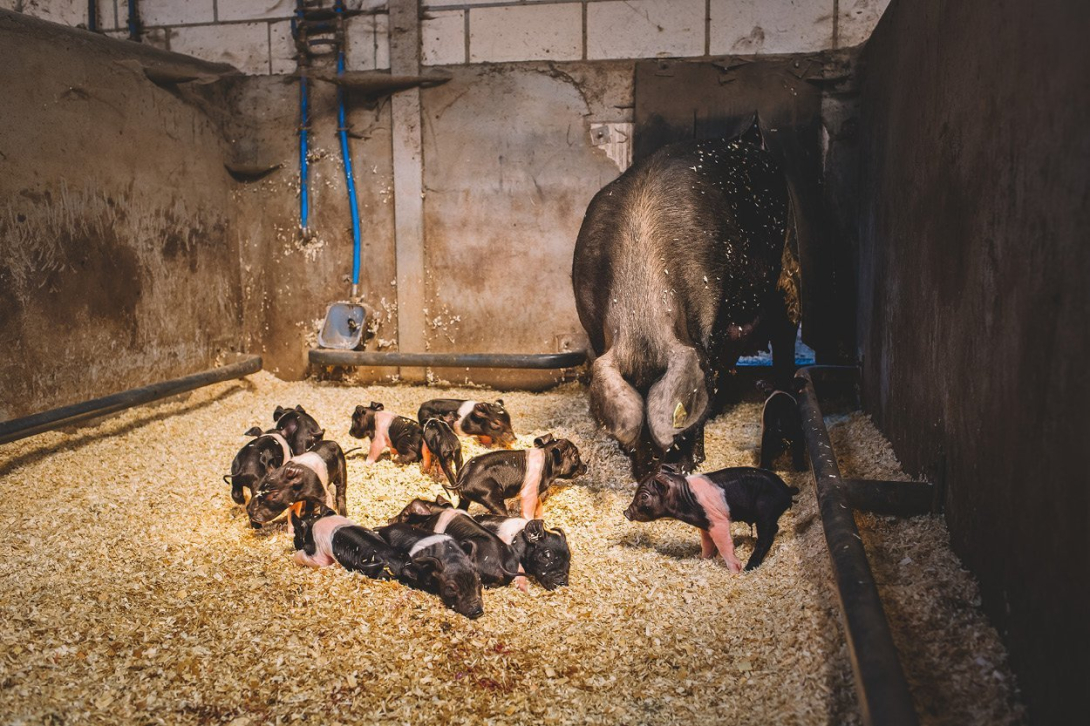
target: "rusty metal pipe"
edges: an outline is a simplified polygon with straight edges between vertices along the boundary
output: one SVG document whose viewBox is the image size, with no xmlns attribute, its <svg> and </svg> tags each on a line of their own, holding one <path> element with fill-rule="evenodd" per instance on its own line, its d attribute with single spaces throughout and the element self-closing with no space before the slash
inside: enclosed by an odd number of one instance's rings
<svg viewBox="0 0 1090 726">
<path fill-rule="evenodd" d="M 817 399 L 812 373 L 841 367 L 816 366 L 800 369 L 795 375 L 807 383 L 798 399 L 810 465 L 815 479 L 818 502 L 838 596 L 863 722 L 869 726 L 916 726 L 918 721 L 905 677 L 861 539 L 854 520 L 848 483 L 842 479 Z"/>
<path fill-rule="evenodd" d="M 425 353 L 360 351 L 345 351 L 325 349 L 309 349 L 308 359 L 311 364 L 329 366 L 380 367 L 491 368 L 524 369 L 555 369 L 575 367 L 583 364 L 587 358 L 584 350 L 552 354 L 503 354 Z"/>
</svg>

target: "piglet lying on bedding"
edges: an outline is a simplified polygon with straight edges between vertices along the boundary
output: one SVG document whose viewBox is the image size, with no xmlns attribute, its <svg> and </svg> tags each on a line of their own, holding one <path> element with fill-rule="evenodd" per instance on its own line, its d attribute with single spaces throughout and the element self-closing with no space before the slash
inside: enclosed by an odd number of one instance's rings
<svg viewBox="0 0 1090 726">
<path fill-rule="evenodd" d="M 403 568 L 399 580 L 438 595 L 446 606 L 471 619 L 479 618 L 484 613 L 481 593 L 482 587 L 480 578 L 471 560 L 476 548 L 475 542 L 460 544 L 447 534 L 435 534 L 407 524 L 396 524 L 380 528 L 377 532 L 397 552 L 410 558 L 409 564 Z"/>
<path fill-rule="evenodd" d="M 740 561 L 735 557 L 730 525 L 733 520 L 757 525 L 757 543 L 745 569 L 751 570 L 759 566 L 770 549 L 778 529 L 778 519 L 792 503 L 792 496 L 800 491 L 795 487 L 789 487 L 774 472 L 751 467 L 734 467 L 704 474 L 682 475 L 670 466 L 663 466 L 660 470 L 645 477 L 639 484 L 632 502 L 623 515 L 631 521 L 648 522 L 664 517 L 671 517 L 701 529 L 703 558 L 714 557 L 717 550 L 733 573 L 743 570 Z"/>
<path fill-rule="evenodd" d="M 360 572 L 373 579 L 391 579 L 399 576 L 409 561 L 408 557 L 396 551 L 374 531 L 358 525 L 324 506 L 320 511 L 313 515 L 299 518 L 294 511 L 290 514 L 294 535 L 295 552 L 293 558 L 298 564 L 314 567 L 323 567 L 339 564 L 347 570 Z"/>
</svg>

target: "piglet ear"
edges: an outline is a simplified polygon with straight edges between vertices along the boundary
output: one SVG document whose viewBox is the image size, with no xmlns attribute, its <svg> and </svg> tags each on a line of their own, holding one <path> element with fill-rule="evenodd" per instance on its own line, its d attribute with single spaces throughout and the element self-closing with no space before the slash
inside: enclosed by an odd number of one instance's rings
<svg viewBox="0 0 1090 726">
<path fill-rule="evenodd" d="M 274 422 L 278 420 L 286 411 L 283 407 L 278 405 L 275 409 L 273 418 Z"/>
<path fill-rule="evenodd" d="M 527 540 L 531 542 L 536 542 L 543 538 L 545 534 L 544 520 L 539 519 L 535 519 L 528 522 L 524 530 L 525 535 Z"/>
<path fill-rule="evenodd" d="M 475 541 L 470 540 L 462 543 L 462 548 L 466 555 L 472 560 L 476 559 L 477 549 L 477 545 Z"/>
<path fill-rule="evenodd" d="M 300 405 L 298 404 L 295 406 L 295 410 L 301 413 L 306 413 L 305 409 Z"/>
<path fill-rule="evenodd" d="M 363 405 L 356 405 L 354 413 L 358 415 L 363 413 L 367 410 L 366 409 Z"/>
<path fill-rule="evenodd" d="M 489 404 L 479 402 L 474 404 L 473 410 L 478 413 L 483 414 L 487 414 Z"/>
<path fill-rule="evenodd" d="M 552 433 L 547 433 L 537 438 L 533 442 L 535 447 L 539 448 L 543 448 L 549 443 L 556 440 Z"/>
<path fill-rule="evenodd" d="M 375 411 L 380 411 L 384 409 L 383 403 L 377 402 L 372 402 L 369 408 Z"/>
<path fill-rule="evenodd" d="M 560 447 L 553 447 L 550 452 L 551 457 L 553 461 L 554 466 L 559 466 L 563 461 L 563 454 L 560 449 Z"/>
<path fill-rule="evenodd" d="M 504 404 L 503 400 L 502 399 L 498 399 L 495 401 L 495 405 L 500 408 L 503 408 Z"/>
<path fill-rule="evenodd" d="M 567 544 L 567 540 L 565 532 L 561 528 L 557 528 L 551 531 L 557 532 L 561 538 L 564 543 Z"/>
<path fill-rule="evenodd" d="M 258 426 L 253 426 L 244 433 L 244 435 L 249 436 L 260 436 L 263 434 L 263 430 Z"/>
<path fill-rule="evenodd" d="M 314 436 L 317 441 L 321 441 L 323 438 L 325 433 L 324 429 L 318 429 L 314 434 Z"/>
<path fill-rule="evenodd" d="M 443 562 L 439 558 L 427 556 L 417 557 L 414 562 L 415 568 L 421 575 L 429 569 L 435 572 L 440 572 L 444 569 Z"/>
<path fill-rule="evenodd" d="M 435 503 L 439 505 L 444 507 L 448 507 L 452 506 L 452 502 L 441 493 L 436 496 Z"/>
</svg>

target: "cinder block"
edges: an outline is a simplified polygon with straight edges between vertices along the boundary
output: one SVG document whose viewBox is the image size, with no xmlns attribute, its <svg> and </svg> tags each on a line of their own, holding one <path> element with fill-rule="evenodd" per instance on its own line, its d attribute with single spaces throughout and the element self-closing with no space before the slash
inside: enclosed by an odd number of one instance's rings
<svg viewBox="0 0 1090 726">
<path fill-rule="evenodd" d="M 689 56 L 703 55 L 705 32 L 705 0 L 620 0 L 587 4 L 587 59 L 643 58 Z"/>
<path fill-rule="evenodd" d="M 435 11 L 427 13 L 422 20 L 421 29 L 421 52 L 423 65 L 445 65 L 462 64 L 466 62 L 465 43 L 465 10 Z"/>
<path fill-rule="evenodd" d="M 296 0 L 220 0 L 217 7 L 218 13 L 217 20 L 222 21 L 277 19 L 289 18 L 295 13 Z"/>
<path fill-rule="evenodd" d="M 502 62 L 540 60 L 577 60 L 582 58 L 582 5 L 577 3 L 474 8 L 470 12 L 470 62 Z"/>
<path fill-rule="evenodd" d="M 840 0 L 839 8 L 838 47 L 847 47 L 859 45 L 869 38 L 882 15 L 889 4 L 890 0 Z"/>
<path fill-rule="evenodd" d="M 22 9 L 24 14 L 48 21 L 73 27 L 87 24 L 88 3 L 70 0 L 23 0 Z M 4 5 L 5 9 L 15 10 L 15 7 L 8 7 Z"/>
<path fill-rule="evenodd" d="M 389 50 L 388 15 L 367 15 L 354 17 L 348 22 L 346 69 L 351 70 L 371 70 L 386 69 L 390 67 Z"/>
<path fill-rule="evenodd" d="M 830 48 L 832 44 L 833 14 L 833 0 L 710 0 L 710 51 L 712 55 L 747 54 L 771 54 L 815 51 Z"/>
<path fill-rule="evenodd" d="M 141 0 L 138 4 L 138 13 L 142 26 L 162 26 L 184 24 L 209 23 L 214 22 L 215 18 L 213 0 Z M 127 18 L 127 9 L 124 14 Z"/>
<path fill-rule="evenodd" d="M 240 23 L 232 24 L 171 28 L 170 47 L 172 51 L 190 55 L 213 62 L 229 63 L 248 75 L 262 75 L 270 73 L 269 52 L 269 28 L 267 23 Z"/>
<path fill-rule="evenodd" d="M 291 24 L 290 19 L 269 24 L 270 34 L 271 73 L 275 75 L 284 75 L 293 73 L 298 69 L 295 57 L 296 51 L 294 40 L 291 33 Z"/>
</svg>

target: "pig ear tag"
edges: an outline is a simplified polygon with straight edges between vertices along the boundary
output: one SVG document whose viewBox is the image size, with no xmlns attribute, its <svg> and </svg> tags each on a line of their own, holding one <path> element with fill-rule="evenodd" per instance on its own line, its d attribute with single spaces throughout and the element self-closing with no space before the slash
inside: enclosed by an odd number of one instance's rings
<svg viewBox="0 0 1090 726">
<path fill-rule="evenodd" d="M 676 405 L 673 414 L 673 427 L 676 429 L 684 428 L 684 424 L 688 416 L 688 413 L 684 405 L 679 401 Z"/>
</svg>

